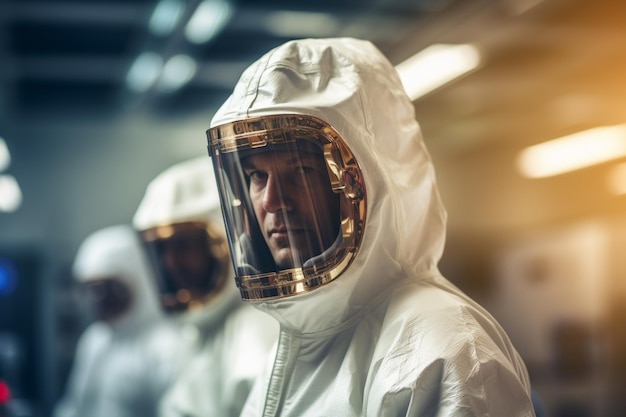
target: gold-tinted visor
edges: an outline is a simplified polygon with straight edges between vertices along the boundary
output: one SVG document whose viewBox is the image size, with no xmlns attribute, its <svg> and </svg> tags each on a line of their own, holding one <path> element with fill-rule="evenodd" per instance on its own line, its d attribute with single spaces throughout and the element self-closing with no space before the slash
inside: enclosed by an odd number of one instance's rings
<svg viewBox="0 0 626 417">
<path fill-rule="evenodd" d="M 154 270 L 162 308 L 168 313 L 184 312 L 201 308 L 215 295 L 222 289 L 225 282 L 229 259 L 227 245 L 224 236 L 208 223 L 200 222 L 186 222 L 176 224 L 160 226 L 148 229 L 140 233 Z"/>
<path fill-rule="evenodd" d="M 235 122 L 215 127 L 207 131 L 209 153 L 213 159 L 231 253 L 236 273 L 237 284 L 244 299 L 253 300 L 284 297 L 310 291 L 334 279 L 341 274 L 352 260 L 360 245 L 365 218 L 365 187 L 358 164 L 347 146 L 334 129 L 320 119 L 299 115 L 275 115 Z"/>
</svg>

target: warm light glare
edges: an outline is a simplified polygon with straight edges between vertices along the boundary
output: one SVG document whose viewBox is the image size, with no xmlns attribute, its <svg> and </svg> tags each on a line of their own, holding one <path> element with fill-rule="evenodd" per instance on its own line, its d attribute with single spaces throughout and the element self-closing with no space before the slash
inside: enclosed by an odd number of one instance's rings
<svg viewBox="0 0 626 417">
<path fill-rule="evenodd" d="M 609 189 L 612 194 L 617 195 L 626 195 L 626 163 L 621 163 L 614 166 L 610 171 L 607 180 Z"/>
<path fill-rule="evenodd" d="M 144 52 L 136 58 L 130 69 L 126 79 L 128 87 L 132 90 L 139 93 L 147 91 L 155 82 L 160 74 L 163 63 L 162 58 L 158 54 L 150 52 Z"/>
<path fill-rule="evenodd" d="M 184 3 L 180 0 L 161 0 L 157 5 L 150 19 L 149 26 L 151 33 L 157 36 L 166 36 L 172 33 L 179 21 L 184 9 Z"/>
<path fill-rule="evenodd" d="M 10 151 L 9 153 L 8 147 L 4 139 L 0 137 L 0 172 L 1 172 L 8 168 L 10 164 L 11 160 Z"/>
<path fill-rule="evenodd" d="M 435 44 L 427 48 L 396 66 L 398 72 L 407 93 L 412 101 L 477 68 L 480 63 L 480 52 L 474 45 L 468 44 L 457 45 Z"/>
<path fill-rule="evenodd" d="M 583 168 L 618 158 L 626 156 L 626 125 L 619 125 L 615 126 L 600 127 L 587 130 L 526 148 L 520 154 L 517 161 L 520 172 L 526 177 L 535 178 L 552 176 Z"/>
<path fill-rule="evenodd" d="M 22 194 L 19 186 L 15 178 L 10 175 L 0 175 L 0 212 L 14 212 L 19 208 L 22 202 Z"/>
<path fill-rule="evenodd" d="M 327 13 L 309 12 L 277 11 L 268 15 L 264 22 L 265 29 L 273 35 L 281 37 L 320 37 L 329 36 L 335 33 L 340 26 L 340 22 L 336 18 Z"/>
<path fill-rule="evenodd" d="M 198 7 L 185 28 L 185 35 L 190 42 L 198 44 L 204 43 L 210 40 L 223 28 L 230 18 L 233 12 L 231 5 L 227 1 L 221 0 L 204 0 Z"/>
<path fill-rule="evenodd" d="M 171 92 L 180 88 L 191 80 L 196 71 L 197 65 L 193 58 L 186 55 L 178 55 L 169 59 L 163 68 L 163 69 L 159 83 L 159 90 L 166 92 Z"/>
</svg>

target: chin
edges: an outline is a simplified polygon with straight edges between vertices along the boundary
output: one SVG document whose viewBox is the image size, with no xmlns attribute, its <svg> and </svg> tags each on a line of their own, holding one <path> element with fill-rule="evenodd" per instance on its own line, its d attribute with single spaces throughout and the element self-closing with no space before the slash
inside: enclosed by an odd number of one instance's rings
<svg viewBox="0 0 626 417">
<path fill-rule="evenodd" d="M 296 264 L 296 259 L 293 255 L 290 249 L 282 249 L 277 252 L 274 257 L 275 258 L 275 262 L 278 267 L 282 269 L 294 268 Z"/>
</svg>

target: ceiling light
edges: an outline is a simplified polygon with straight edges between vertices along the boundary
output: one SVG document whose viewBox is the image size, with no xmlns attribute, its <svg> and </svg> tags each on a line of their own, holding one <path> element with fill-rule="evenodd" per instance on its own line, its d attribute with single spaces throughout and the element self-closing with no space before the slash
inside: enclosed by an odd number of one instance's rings
<svg viewBox="0 0 626 417">
<path fill-rule="evenodd" d="M 520 154 L 517 161 L 520 172 L 526 177 L 535 178 L 552 176 L 583 168 L 618 158 L 626 156 L 626 125 L 620 125 L 594 128 L 535 145 L 524 149 Z"/>
<path fill-rule="evenodd" d="M 270 33 L 275 36 L 282 37 L 322 37 L 329 36 L 335 33 L 340 26 L 339 21 L 328 13 L 308 12 L 278 11 L 269 14 L 264 21 L 264 28 Z"/>
<path fill-rule="evenodd" d="M 229 2 L 222 0 L 204 0 L 198 6 L 196 10 L 190 19 L 185 29 L 185 34 L 188 40 L 193 43 L 199 44 L 207 42 L 223 29 L 233 13 L 232 7 Z"/>
<path fill-rule="evenodd" d="M 151 52 L 144 52 L 135 59 L 128 73 L 126 80 L 128 88 L 139 93 L 147 91 L 152 86 L 159 76 L 163 64 L 163 60 L 158 54 Z"/>
<path fill-rule="evenodd" d="M 20 207 L 22 200 L 22 196 L 20 188 L 15 178 L 10 175 L 0 175 L 0 212 L 14 212 Z"/>
<path fill-rule="evenodd" d="M 168 60 L 164 66 L 158 86 L 159 90 L 165 92 L 171 92 L 177 90 L 190 81 L 196 72 L 197 66 L 194 59 L 186 55 L 176 55 Z"/>
<path fill-rule="evenodd" d="M 445 44 L 434 44 L 399 64 L 396 67 L 406 91 L 410 98 L 414 100 L 477 68 L 480 63 L 480 52 L 474 45 L 468 44 L 455 45 Z"/>
<path fill-rule="evenodd" d="M 151 33 L 157 36 L 166 36 L 172 33 L 180 19 L 184 9 L 184 3 L 180 0 L 161 0 L 155 8 L 149 23 L 149 28 Z"/>
<path fill-rule="evenodd" d="M 11 160 L 10 152 L 9 152 L 8 148 L 4 139 L 0 137 L 0 172 L 1 172 L 8 168 L 10 164 Z"/>
</svg>

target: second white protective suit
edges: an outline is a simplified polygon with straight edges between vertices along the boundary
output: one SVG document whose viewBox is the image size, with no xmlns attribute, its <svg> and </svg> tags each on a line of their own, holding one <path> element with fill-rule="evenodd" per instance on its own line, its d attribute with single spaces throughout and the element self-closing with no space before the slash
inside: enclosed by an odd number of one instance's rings
<svg viewBox="0 0 626 417">
<path fill-rule="evenodd" d="M 255 380 L 259 374 L 277 337 L 278 325 L 274 319 L 242 302 L 232 278 L 232 264 L 229 256 L 215 179 L 210 158 L 200 157 L 179 163 L 167 169 L 151 181 L 133 219 L 134 227 L 139 231 L 150 254 L 158 282 L 161 304 L 168 316 L 180 325 L 180 336 L 186 345 L 187 357 L 176 381 L 170 388 L 161 403 L 159 417 L 234 417 L 239 415 Z"/>
<path fill-rule="evenodd" d="M 346 38 L 291 41 L 267 53 L 245 71 L 232 94 L 214 116 L 208 133 L 209 147 L 216 169 L 231 250 L 242 296 L 280 321 L 281 329 L 275 357 L 243 410 L 244 417 L 395 416 L 534 416 L 526 368 L 501 326 L 483 309 L 442 276 L 437 267 L 444 246 L 446 214 L 437 190 L 434 171 L 410 102 L 392 64 L 369 42 Z"/>
</svg>

